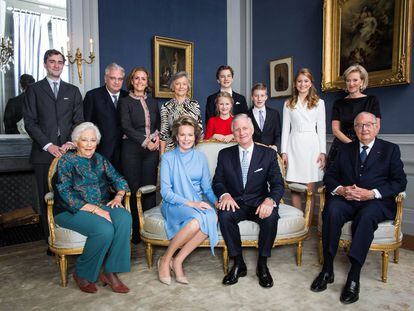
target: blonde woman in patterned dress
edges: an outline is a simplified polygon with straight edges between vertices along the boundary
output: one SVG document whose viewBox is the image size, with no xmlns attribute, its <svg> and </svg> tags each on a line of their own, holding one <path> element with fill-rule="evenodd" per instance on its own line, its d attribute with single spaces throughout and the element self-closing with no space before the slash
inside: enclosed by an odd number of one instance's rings
<svg viewBox="0 0 414 311">
<path fill-rule="evenodd" d="M 202 130 L 202 121 L 199 103 L 195 100 L 191 100 L 188 96 L 190 88 L 190 81 L 186 72 L 181 71 L 172 76 L 170 83 L 170 88 L 174 93 L 174 97 L 162 105 L 160 111 L 161 118 L 160 133 L 160 155 L 175 148 L 175 144 L 172 139 L 171 133 L 173 123 L 182 116 L 189 116 L 196 120 L 201 130 Z"/>
</svg>

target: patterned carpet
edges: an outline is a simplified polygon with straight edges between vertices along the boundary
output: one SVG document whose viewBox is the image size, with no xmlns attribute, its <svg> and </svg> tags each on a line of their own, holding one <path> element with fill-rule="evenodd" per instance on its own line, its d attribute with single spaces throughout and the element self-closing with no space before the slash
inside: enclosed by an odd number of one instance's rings
<svg viewBox="0 0 414 311">
<path fill-rule="evenodd" d="M 270 289 L 264 289 L 259 286 L 255 275 L 256 249 L 245 249 L 244 254 L 248 269 L 248 274 L 233 286 L 225 287 L 220 283 L 223 277 L 221 252 L 219 250 L 216 257 L 212 256 L 209 249 L 197 249 L 184 264 L 190 285 L 181 285 L 175 282 L 168 286 L 161 284 L 157 279 L 157 269 L 148 270 L 145 263 L 143 243 L 132 247 L 132 271 L 121 275 L 121 279 L 131 288 L 131 292 L 124 295 L 116 294 L 100 286 L 97 294 L 87 294 L 78 290 L 71 277 L 67 288 L 62 288 L 59 284 L 59 274 L 55 259 L 45 255 L 45 243 L 41 241 L 0 248 L 0 309 L 4 311 L 13 310 L 139 310 L 329 310 L 414 310 L 414 251 L 401 250 L 400 264 L 389 263 L 388 283 L 380 282 L 381 257 L 379 253 L 370 252 L 362 272 L 360 300 L 351 306 L 344 306 L 338 301 L 349 267 L 349 262 L 343 251 L 339 251 L 335 261 L 335 283 L 329 285 L 326 291 L 319 293 L 314 293 L 309 290 L 310 284 L 321 269 L 317 261 L 317 244 L 316 234 L 304 244 L 303 261 L 301 268 L 295 265 L 295 248 L 291 246 L 280 247 L 273 250 L 272 256 L 269 260 L 269 266 L 276 284 Z M 154 258 L 164 253 L 162 247 L 155 250 Z M 69 269 L 73 268 L 75 261 L 73 257 L 69 262 Z"/>
</svg>

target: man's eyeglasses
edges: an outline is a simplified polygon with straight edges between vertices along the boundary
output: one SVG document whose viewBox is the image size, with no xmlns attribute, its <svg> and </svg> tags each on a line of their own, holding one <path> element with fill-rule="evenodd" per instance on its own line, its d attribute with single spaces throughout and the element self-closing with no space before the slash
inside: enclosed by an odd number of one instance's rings
<svg viewBox="0 0 414 311">
<path fill-rule="evenodd" d="M 376 123 L 374 122 L 367 122 L 369 123 L 359 124 L 355 124 L 354 127 L 359 130 L 363 130 L 364 126 L 367 129 L 372 129 Z"/>
</svg>

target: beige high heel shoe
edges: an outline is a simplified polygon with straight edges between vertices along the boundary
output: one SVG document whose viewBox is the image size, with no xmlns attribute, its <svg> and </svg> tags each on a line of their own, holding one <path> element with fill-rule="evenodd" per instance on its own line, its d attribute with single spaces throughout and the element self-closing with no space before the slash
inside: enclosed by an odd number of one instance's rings
<svg viewBox="0 0 414 311">
<path fill-rule="evenodd" d="M 157 263 L 158 273 L 158 278 L 160 282 L 164 284 L 169 285 L 171 284 L 171 276 L 166 277 L 162 277 L 160 274 L 160 262 L 162 257 L 161 255 L 158 259 Z"/>
<path fill-rule="evenodd" d="M 187 285 L 189 284 L 189 282 L 186 276 L 185 275 L 179 276 L 177 274 L 174 269 L 174 266 L 172 261 L 175 259 L 173 259 L 171 262 L 170 267 L 175 276 L 176 281 L 179 283 Z"/>
</svg>

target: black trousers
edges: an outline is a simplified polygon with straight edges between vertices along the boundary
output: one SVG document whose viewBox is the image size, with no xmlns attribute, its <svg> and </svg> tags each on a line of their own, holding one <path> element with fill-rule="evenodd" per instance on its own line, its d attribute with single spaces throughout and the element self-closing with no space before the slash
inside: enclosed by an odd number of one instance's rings
<svg viewBox="0 0 414 311">
<path fill-rule="evenodd" d="M 232 210 L 228 211 L 219 210 L 218 215 L 221 232 L 227 245 L 230 257 L 234 257 L 242 254 L 241 240 L 238 222 L 245 220 L 250 220 L 255 222 L 260 226 L 259 241 L 259 256 L 270 257 L 271 255 L 271 251 L 277 232 L 277 228 L 279 216 L 277 208 L 274 208 L 271 215 L 267 218 L 261 219 L 255 214 L 257 207 L 251 207 L 239 204 L 240 208 L 233 212 Z"/>
<path fill-rule="evenodd" d="M 122 141 L 122 151 L 121 155 L 123 172 L 131 191 L 131 198 L 130 202 L 132 219 L 133 239 L 138 240 L 139 238 L 139 223 L 136 196 L 136 192 L 141 186 L 148 185 L 156 185 L 159 159 L 159 151 L 150 151 L 141 147 L 141 146 L 134 142 L 127 139 Z M 150 209 L 156 205 L 156 194 L 154 193 L 142 196 L 143 211 Z"/>
<path fill-rule="evenodd" d="M 48 183 L 48 171 L 50 166 L 50 162 L 49 164 L 33 164 L 37 188 L 38 195 L 40 219 L 43 232 L 46 243 L 48 243 L 49 231 L 47 217 L 47 207 L 46 203 L 44 199 L 45 194 L 49 191 L 47 181 Z"/>
<path fill-rule="evenodd" d="M 374 237 L 374 232 L 378 227 L 378 223 L 388 219 L 393 219 L 396 215 L 391 210 L 387 208 L 381 200 L 371 200 L 363 202 L 352 201 L 348 201 L 338 195 L 330 198 L 322 214 L 323 220 L 322 233 L 324 257 L 330 255 L 334 258 L 337 251 L 343 225 L 347 222 L 352 220 L 352 242 L 349 251 L 348 256 L 353 258 L 363 265 Z"/>
</svg>

